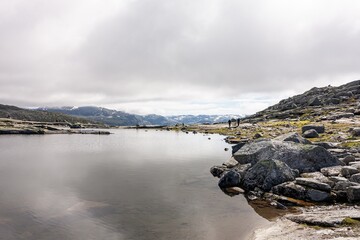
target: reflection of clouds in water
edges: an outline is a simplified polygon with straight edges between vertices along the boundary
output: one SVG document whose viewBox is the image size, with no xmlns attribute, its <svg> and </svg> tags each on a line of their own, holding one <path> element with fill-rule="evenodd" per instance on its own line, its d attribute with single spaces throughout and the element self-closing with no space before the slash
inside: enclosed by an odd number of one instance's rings
<svg viewBox="0 0 360 240">
<path fill-rule="evenodd" d="M 243 197 L 231 198 L 222 194 L 208 170 L 211 166 L 228 157 L 228 153 L 223 151 L 225 144 L 220 137 L 211 136 L 214 141 L 208 141 L 206 137 L 198 135 L 175 134 L 171 132 L 153 132 L 114 130 L 117 134 L 101 138 L 95 138 L 99 142 L 91 144 L 95 137 L 89 136 L 46 136 L 42 138 L 18 138 L 14 141 L 0 139 L 0 150 L 8 145 L 13 146 L 12 151 L 7 153 L 5 158 L 0 159 L 0 191 L 7 194 L 0 194 L 0 218 L 8 218 L 12 220 L 7 229 L 0 227 L 0 237 L 6 232 L 11 233 L 9 239 L 129 239 L 135 240 L 188 239 L 202 240 L 237 239 L 263 221 L 247 204 Z M 13 147 L 21 145 L 22 149 Z M 6 157 L 12 161 L 5 161 Z"/>
<path fill-rule="evenodd" d="M 31 229 L 31 238 L 36 239 L 44 234 L 43 231 L 46 230 L 45 239 L 53 239 L 57 237 L 73 239 L 111 239 L 118 240 L 125 239 L 122 233 L 120 233 L 105 222 L 93 215 L 93 213 L 106 212 L 109 205 L 100 202 L 84 201 L 76 197 L 76 195 L 72 194 L 66 197 L 62 194 L 58 194 L 54 192 L 46 191 L 33 194 L 33 198 L 28 197 L 27 201 L 26 212 L 22 212 L 18 217 L 22 217 L 22 215 L 32 215 L 27 219 L 31 219 L 35 222 L 28 222 L 28 228 Z M 15 236 L 23 234 L 22 232 L 15 232 L 11 235 Z"/>
</svg>

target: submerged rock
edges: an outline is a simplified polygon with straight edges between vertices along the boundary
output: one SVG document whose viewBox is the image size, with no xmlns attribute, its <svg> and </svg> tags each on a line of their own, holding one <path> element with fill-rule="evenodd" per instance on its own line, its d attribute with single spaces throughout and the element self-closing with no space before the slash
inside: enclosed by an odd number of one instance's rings
<svg viewBox="0 0 360 240">
<path fill-rule="evenodd" d="M 322 147 L 308 144 L 298 144 L 291 142 L 286 142 L 274 140 L 261 140 L 246 144 L 232 156 L 241 164 L 251 163 L 253 165 L 260 160 L 276 159 L 285 163 L 292 169 L 297 169 L 301 172 L 313 172 L 325 167 L 340 165 L 343 163 Z"/>
</svg>

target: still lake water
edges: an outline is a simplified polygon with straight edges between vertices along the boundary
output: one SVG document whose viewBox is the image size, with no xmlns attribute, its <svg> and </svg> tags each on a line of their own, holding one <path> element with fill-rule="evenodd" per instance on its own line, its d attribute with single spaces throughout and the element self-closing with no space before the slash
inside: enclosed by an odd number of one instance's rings
<svg viewBox="0 0 360 240">
<path fill-rule="evenodd" d="M 224 142 L 222 136 L 212 135 L 208 136 L 153 130 L 111 130 L 114 134 L 107 136 L 90 135 L 0 136 L 0 239 L 112 239 L 141 240 L 178 239 L 205 240 L 246 239 L 253 229 L 268 222 L 256 213 L 243 196 L 228 197 L 217 186 L 217 179 L 212 177 L 209 171 L 211 166 L 222 163 L 230 157 L 231 151 L 224 152 L 224 147 L 231 147 Z"/>
</svg>

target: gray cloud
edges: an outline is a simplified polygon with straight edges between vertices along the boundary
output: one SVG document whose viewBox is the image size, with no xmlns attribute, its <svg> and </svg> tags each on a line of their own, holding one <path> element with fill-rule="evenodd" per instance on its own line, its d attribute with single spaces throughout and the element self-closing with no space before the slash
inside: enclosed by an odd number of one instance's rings
<svg viewBox="0 0 360 240">
<path fill-rule="evenodd" d="M 64 1 L 60 2 L 39 0 L 25 1 L 20 0 L 9 3 L 2 3 L 0 13 L 0 49 L 2 53 L 0 57 L 0 101 L 24 106 L 47 105 L 86 105 L 91 104 L 124 109 L 135 112 L 154 112 L 166 114 L 191 112 L 208 113 L 220 112 L 225 103 L 233 104 L 225 110 L 237 113 L 250 113 L 292 94 L 304 91 L 314 86 L 336 85 L 357 79 L 360 72 L 358 68 L 359 59 L 360 25 L 357 15 L 360 5 L 357 1 L 242 1 L 201 0 L 197 1 L 130 0 L 119 3 L 95 0 L 87 1 Z M 260 95 L 266 96 L 260 105 L 256 98 Z M 245 102 L 251 106 L 244 107 Z"/>
</svg>

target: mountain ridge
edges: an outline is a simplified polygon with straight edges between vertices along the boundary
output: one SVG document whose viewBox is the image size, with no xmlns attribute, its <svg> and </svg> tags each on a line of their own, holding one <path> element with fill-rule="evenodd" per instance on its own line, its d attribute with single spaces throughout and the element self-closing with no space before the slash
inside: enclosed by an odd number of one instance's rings
<svg viewBox="0 0 360 240">
<path fill-rule="evenodd" d="M 42 107 L 37 109 L 40 110 L 54 112 L 59 112 L 64 114 L 86 118 L 96 121 L 102 122 L 111 126 L 150 125 L 164 125 L 187 124 L 196 124 L 203 123 L 212 124 L 218 122 L 225 122 L 232 118 L 240 118 L 244 116 L 240 115 L 231 114 L 225 115 L 180 115 L 164 116 L 155 114 L 141 115 L 128 113 L 123 111 L 114 110 L 101 107 L 91 106 L 73 107 L 75 106 L 66 106 L 62 107 Z"/>
</svg>

